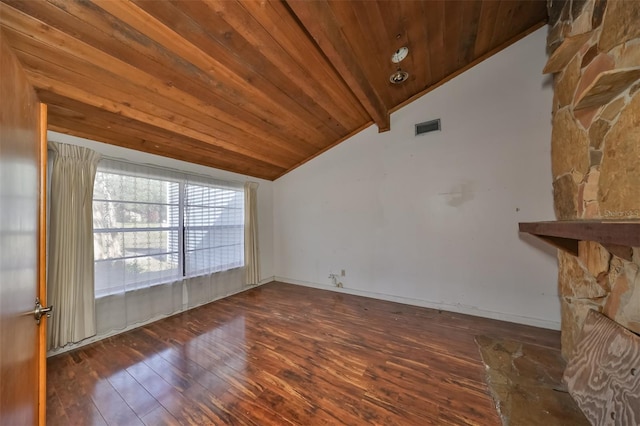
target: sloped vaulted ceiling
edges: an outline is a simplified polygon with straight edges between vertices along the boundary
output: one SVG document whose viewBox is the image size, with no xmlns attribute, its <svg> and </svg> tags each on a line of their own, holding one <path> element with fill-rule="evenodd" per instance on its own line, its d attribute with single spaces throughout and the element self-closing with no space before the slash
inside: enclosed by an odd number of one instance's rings
<svg viewBox="0 0 640 426">
<path fill-rule="evenodd" d="M 53 0 L 3 1 L 0 5 L 0 35 L 8 40 L 43 102 L 49 105 L 49 129 L 125 147 L 267 179 L 275 179 L 374 122 L 382 132 L 389 129 L 389 113 L 539 27 L 546 19 L 545 1 L 493 0 L 459 1 L 237 1 L 179 0 L 175 1 Z M 411 75 L 405 83 L 394 86 L 388 78 L 397 68 L 390 60 L 391 54 L 401 46 L 409 47 L 409 56 L 399 65 Z"/>
</svg>

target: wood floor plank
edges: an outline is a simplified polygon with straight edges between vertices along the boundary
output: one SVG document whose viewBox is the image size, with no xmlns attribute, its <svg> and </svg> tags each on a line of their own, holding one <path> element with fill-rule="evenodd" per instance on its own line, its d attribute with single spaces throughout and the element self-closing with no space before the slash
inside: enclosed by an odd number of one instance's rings
<svg viewBox="0 0 640 426">
<path fill-rule="evenodd" d="M 143 425 L 139 418 L 120 395 L 113 387 L 109 381 L 105 380 L 99 380 L 95 385 L 92 394 L 92 399 L 105 421 L 109 424 L 113 424 L 139 426 Z"/>
<path fill-rule="evenodd" d="M 162 406 L 158 406 L 158 407 L 143 417 L 142 418 L 143 423 L 147 426 L 179 426 L 180 424 L 176 418 L 172 415 Z"/>
<path fill-rule="evenodd" d="M 139 418 L 142 418 L 151 412 L 154 411 L 160 407 L 159 403 L 126 371 L 118 371 L 109 377 L 109 382 L 129 405 Z"/>
<path fill-rule="evenodd" d="M 200 410 L 200 407 L 193 403 L 167 382 L 148 366 L 144 363 L 138 363 L 126 369 L 149 393 L 153 395 L 164 408 L 177 419 L 180 424 L 193 425 L 198 425 L 211 423 L 217 420 L 219 424 L 223 424 L 220 419 L 208 418 L 206 414 Z"/>
<path fill-rule="evenodd" d="M 499 425 L 500 421 L 486 386 L 484 369 L 474 338 L 478 334 L 518 340 L 545 347 L 559 348 L 559 332 L 280 283 L 270 283 L 49 359 L 48 399 L 51 424 L 239 425 L 398 424 L 440 425 L 444 424 Z"/>
<path fill-rule="evenodd" d="M 92 426 L 104 426 L 108 425 L 93 402 L 89 399 L 88 401 L 83 400 L 66 406 L 65 411 L 67 415 L 68 423 L 56 423 L 62 426 L 63 425 Z M 56 425 L 49 418 L 46 423 Z"/>
</svg>

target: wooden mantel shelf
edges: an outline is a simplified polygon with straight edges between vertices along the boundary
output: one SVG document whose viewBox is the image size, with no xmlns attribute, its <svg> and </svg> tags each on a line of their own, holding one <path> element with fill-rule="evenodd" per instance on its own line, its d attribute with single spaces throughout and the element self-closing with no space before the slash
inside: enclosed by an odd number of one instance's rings
<svg viewBox="0 0 640 426">
<path fill-rule="evenodd" d="M 640 220 L 605 220 L 599 221 L 584 220 L 580 221 L 559 221 L 537 222 L 519 223 L 519 231 L 535 235 L 553 246 L 578 256 L 578 241 L 594 241 L 600 243 L 612 253 L 627 260 L 631 260 L 631 247 L 640 247 Z"/>
</svg>

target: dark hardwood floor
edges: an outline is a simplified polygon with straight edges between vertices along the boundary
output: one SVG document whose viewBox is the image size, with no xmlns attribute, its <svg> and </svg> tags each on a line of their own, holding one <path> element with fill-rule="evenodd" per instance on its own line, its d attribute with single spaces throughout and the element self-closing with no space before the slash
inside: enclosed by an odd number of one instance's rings
<svg viewBox="0 0 640 426">
<path fill-rule="evenodd" d="M 559 348 L 559 332 L 280 283 L 271 283 L 55 357 L 48 359 L 47 423 L 51 425 L 159 425 L 163 424 L 228 425 L 332 425 L 349 424 L 406 425 L 453 424 L 500 425 L 499 420 L 485 382 L 485 371 L 473 336 L 481 334 L 506 338 L 555 348 Z"/>
</svg>

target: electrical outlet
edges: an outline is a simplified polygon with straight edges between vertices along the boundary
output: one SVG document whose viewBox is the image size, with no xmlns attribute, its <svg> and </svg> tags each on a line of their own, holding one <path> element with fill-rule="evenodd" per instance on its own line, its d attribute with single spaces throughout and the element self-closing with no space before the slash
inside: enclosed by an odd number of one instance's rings
<svg viewBox="0 0 640 426">
<path fill-rule="evenodd" d="M 345 269 L 342 269 L 341 272 L 341 276 L 344 277 L 345 275 Z"/>
</svg>

